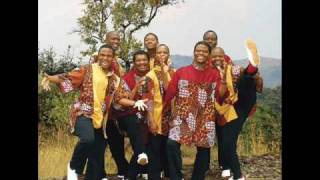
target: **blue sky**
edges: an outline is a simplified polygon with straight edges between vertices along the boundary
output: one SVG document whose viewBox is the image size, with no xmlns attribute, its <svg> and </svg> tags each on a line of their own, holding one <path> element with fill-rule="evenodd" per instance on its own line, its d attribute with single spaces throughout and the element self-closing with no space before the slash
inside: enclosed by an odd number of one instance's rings
<svg viewBox="0 0 320 180">
<path fill-rule="evenodd" d="M 135 35 L 139 40 L 143 40 L 144 35 L 149 32 L 153 32 L 158 35 L 160 42 L 168 45 L 172 54 L 188 55 L 192 55 L 194 43 L 202 39 L 203 33 L 207 30 L 211 29 L 217 32 L 219 40 L 218 45 L 225 49 L 225 52 L 233 59 L 240 59 L 246 57 L 246 52 L 244 46 L 244 40 L 250 37 L 256 41 L 261 56 L 277 58 L 281 58 L 281 48 L 282 44 L 281 39 L 281 0 L 187 0 L 177 5 L 163 8 L 154 19 L 150 26 L 139 31 Z M 81 0 L 38 0 L 38 40 L 40 49 L 52 47 L 56 50 L 58 54 L 62 54 L 66 49 L 68 45 L 71 45 L 75 56 L 79 55 L 80 50 L 86 48 L 86 45 L 80 41 L 79 35 L 69 33 L 77 27 L 76 19 L 82 15 L 82 9 Z"/>
</svg>

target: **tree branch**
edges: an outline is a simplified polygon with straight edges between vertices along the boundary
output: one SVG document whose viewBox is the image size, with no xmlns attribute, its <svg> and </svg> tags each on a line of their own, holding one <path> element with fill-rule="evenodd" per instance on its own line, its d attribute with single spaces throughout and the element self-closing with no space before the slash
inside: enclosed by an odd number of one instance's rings
<svg viewBox="0 0 320 180">
<path fill-rule="evenodd" d="M 150 23 L 157 13 L 157 11 L 160 6 L 158 6 L 156 7 L 154 12 L 152 12 L 153 10 L 153 6 L 152 9 L 150 11 L 149 17 L 147 21 L 143 21 L 141 24 L 137 25 L 134 29 L 130 30 L 129 34 L 131 35 L 132 34 L 136 31 L 140 29 L 141 27 L 149 25 Z"/>
</svg>

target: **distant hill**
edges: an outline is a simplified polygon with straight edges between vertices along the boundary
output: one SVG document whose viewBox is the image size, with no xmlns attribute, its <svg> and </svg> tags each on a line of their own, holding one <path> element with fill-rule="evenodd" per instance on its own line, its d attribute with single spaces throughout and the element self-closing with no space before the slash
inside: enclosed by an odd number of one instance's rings
<svg viewBox="0 0 320 180">
<path fill-rule="evenodd" d="M 260 70 L 262 75 L 264 79 L 264 86 L 269 88 L 273 88 L 277 86 L 282 84 L 282 68 L 281 59 L 272 58 L 266 57 L 261 57 L 261 68 Z M 191 64 L 192 60 L 192 56 L 172 55 L 171 57 L 173 61 L 173 65 L 176 69 L 177 68 Z M 240 65 L 244 67 L 248 65 L 248 60 L 244 59 L 239 59 L 241 60 L 233 60 L 234 64 Z"/>
</svg>

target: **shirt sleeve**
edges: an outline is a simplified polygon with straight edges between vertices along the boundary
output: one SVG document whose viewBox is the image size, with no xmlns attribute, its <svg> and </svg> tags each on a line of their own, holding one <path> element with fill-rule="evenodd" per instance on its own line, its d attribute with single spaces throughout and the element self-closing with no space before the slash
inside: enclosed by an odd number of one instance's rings
<svg viewBox="0 0 320 180">
<path fill-rule="evenodd" d="M 83 81 L 87 70 L 88 66 L 83 66 L 79 68 L 76 68 L 70 72 L 58 75 L 59 78 L 64 80 L 60 83 L 59 82 L 59 87 L 62 92 L 65 93 L 71 92 L 71 91 L 79 89 L 82 84 Z"/>
<path fill-rule="evenodd" d="M 114 95 L 114 102 L 115 104 L 119 104 L 119 101 L 123 98 L 129 99 L 131 91 L 129 87 L 128 86 L 125 81 L 121 80 L 120 84 L 117 90 Z"/>
<path fill-rule="evenodd" d="M 170 101 L 174 98 L 172 97 L 176 96 L 178 87 L 179 76 L 179 72 L 175 72 L 173 75 L 173 76 L 170 82 L 166 91 L 164 101 L 164 105 L 168 104 L 169 103 L 170 105 Z"/>
</svg>

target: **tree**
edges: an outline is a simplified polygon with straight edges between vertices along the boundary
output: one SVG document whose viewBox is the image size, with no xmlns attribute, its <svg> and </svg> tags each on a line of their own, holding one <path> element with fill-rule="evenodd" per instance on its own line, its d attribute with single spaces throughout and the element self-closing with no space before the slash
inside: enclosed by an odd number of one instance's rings
<svg viewBox="0 0 320 180">
<path fill-rule="evenodd" d="M 84 0 L 83 4 L 85 8 L 83 9 L 84 15 L 78 19 L 79 29 L 72 31 L 79 33 L 83 42 L 90 46 L 86 51 L 81 52 L 82 56 L 90 55 L 97 51 L 98 44 L 104 42 L 104 36 L 108 31 L 113 30 L 119 31 L 121 38 L 121 42 L 119 56 L 121 58 L 128 62 L 129 53 L 137 49 L 141 48 L 142 44 L 132 35 L 138 30 L 149 25 L 156 15 L 159 9 L 162 7 L 176 4 L 180 0 L 119 0 L 115 1 L 109 0 L 101 0 L 100 2 L 91 0 Z"/>
</svg>

